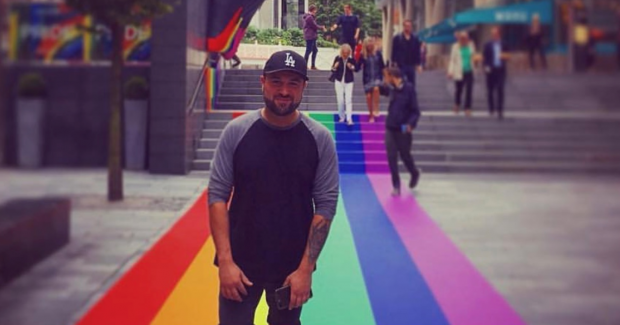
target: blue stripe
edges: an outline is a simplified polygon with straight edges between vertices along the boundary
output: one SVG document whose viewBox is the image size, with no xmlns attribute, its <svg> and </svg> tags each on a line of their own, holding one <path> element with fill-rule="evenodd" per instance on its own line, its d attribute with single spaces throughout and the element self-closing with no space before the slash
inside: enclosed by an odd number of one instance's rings
<svg viewBox="0 0 620 325">
<path fill-rule="evenodd" d="M 375 194 L 371 183 L 365 175 L 341 175 L 341 185 L 344 204 L 354 237 L 358 255 L 377 325 L 449 325 L 446 318 L 414 263 L 410 258 L 396 231 L 389 220 Z"/>
</svg>

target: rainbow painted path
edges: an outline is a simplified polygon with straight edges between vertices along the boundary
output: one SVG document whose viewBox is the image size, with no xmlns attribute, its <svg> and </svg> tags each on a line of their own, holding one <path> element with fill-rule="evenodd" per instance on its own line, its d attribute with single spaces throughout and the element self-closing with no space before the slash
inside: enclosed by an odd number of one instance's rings
<svg viewBox="0 0 620 325">
<path fill-rule="evenodd" d="M 304 325 L 444 325 L 515 325 L 524 323 L 518 315 L 482 276 L 417 203 L 413 195 L 407 193 L 396 199 L 389 195 L 391 188 L 389 176 L 384 174 L 367 174 L 343 173 L 341 177 L 341 194 L 338 209 L 327 244 L 319 260 L 319 264 L 313 279 L 314 298 L 305 306 L 302 321 Z M 82 325 L 107 324 L 123 325 L 154 324 L 217 325 L 218 291 L 217 270 L 213 265 L 214 247 L 209 228 L 205 193 L 168 232 L 89 312 L 78 324 Z M 262 301 L 257 312 L 255 325 L 266 325 L 267 305 Z M 333 130 L 337 139 L 340 133 L 348 130 Z"/>
</svg>

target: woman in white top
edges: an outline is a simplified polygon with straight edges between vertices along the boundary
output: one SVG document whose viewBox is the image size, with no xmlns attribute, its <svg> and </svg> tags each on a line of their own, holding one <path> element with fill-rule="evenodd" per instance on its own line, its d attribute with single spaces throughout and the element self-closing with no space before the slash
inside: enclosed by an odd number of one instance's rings
<svg viewBox="0 0 620 325">
<path fill-rule="evenodd" d="M 342 122 L 346 121 L 348 125 L 353 125 L 352 114 L 352 97 L 354 82 L 354 72 L 356 68 L 356 63 L 353 57 L 351 56 L 352 52 L 350 45 L 344 43 L 340 48 L 340 55 L 335 58 L 331 69 L 333 74 L 339 115 L 340 119 L 339 121 Z M 345 112 L 345 106 L 346 108 L 346 115 Z"/>
<path fill-rule="evenodd" d="M 467 32 L 460 32 L 456 34 L 457 38 L 457 42 L 452 47 L 448 68 L 448 77 L 455 81 L 455 105 L 453 111 L 457 115 L 461 107 L 461 100 L 463 89 L 465 87 L 465 103 L 464 107 L 466 116 L 471 116 L 472 95 L 474 80 L 473 72 L 477 58 L 474 44 L 469 38 Z"/>
</svg>

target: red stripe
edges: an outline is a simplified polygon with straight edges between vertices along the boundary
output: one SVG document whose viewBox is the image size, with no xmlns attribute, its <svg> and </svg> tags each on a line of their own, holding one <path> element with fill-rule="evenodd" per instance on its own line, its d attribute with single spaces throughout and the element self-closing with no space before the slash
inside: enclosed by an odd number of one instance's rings
<svg viewBox="0 0 620 325">
<path fill-rule="evenodd" d="M 247 113 L 245 112 L 233 112 L 232 114 L 232 118 L 234 119 L 243 115 Z"/>
<path fill-rule="evenodd" d="M 110 290 L 80 321 L 78 325 L 134 325 L 149 324 L 155 317 L 165 301 L 177 284 L 209 236 L 208 216 L 206 192 L 205 191 L 189 210 Z"/>
</svg>

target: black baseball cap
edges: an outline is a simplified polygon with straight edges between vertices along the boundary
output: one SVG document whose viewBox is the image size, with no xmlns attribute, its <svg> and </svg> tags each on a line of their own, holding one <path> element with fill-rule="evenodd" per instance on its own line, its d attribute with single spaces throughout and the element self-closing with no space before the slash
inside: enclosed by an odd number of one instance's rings
<svg viewBox="0 0 620 325">
<path fill-rule="evenodd" d="M 283 71 L 289 71 L 294 72 L 302 76 L 306 80 L 308 80 L 307 73 L 307 63 L 303 56 L 293 51 L 287 50 L 283 50 L 285 51 L 280 51 L 273 54 L 271 56 L 266 63 L 263 70 L 263 74 L 268 74 Z"/>
</svg>

